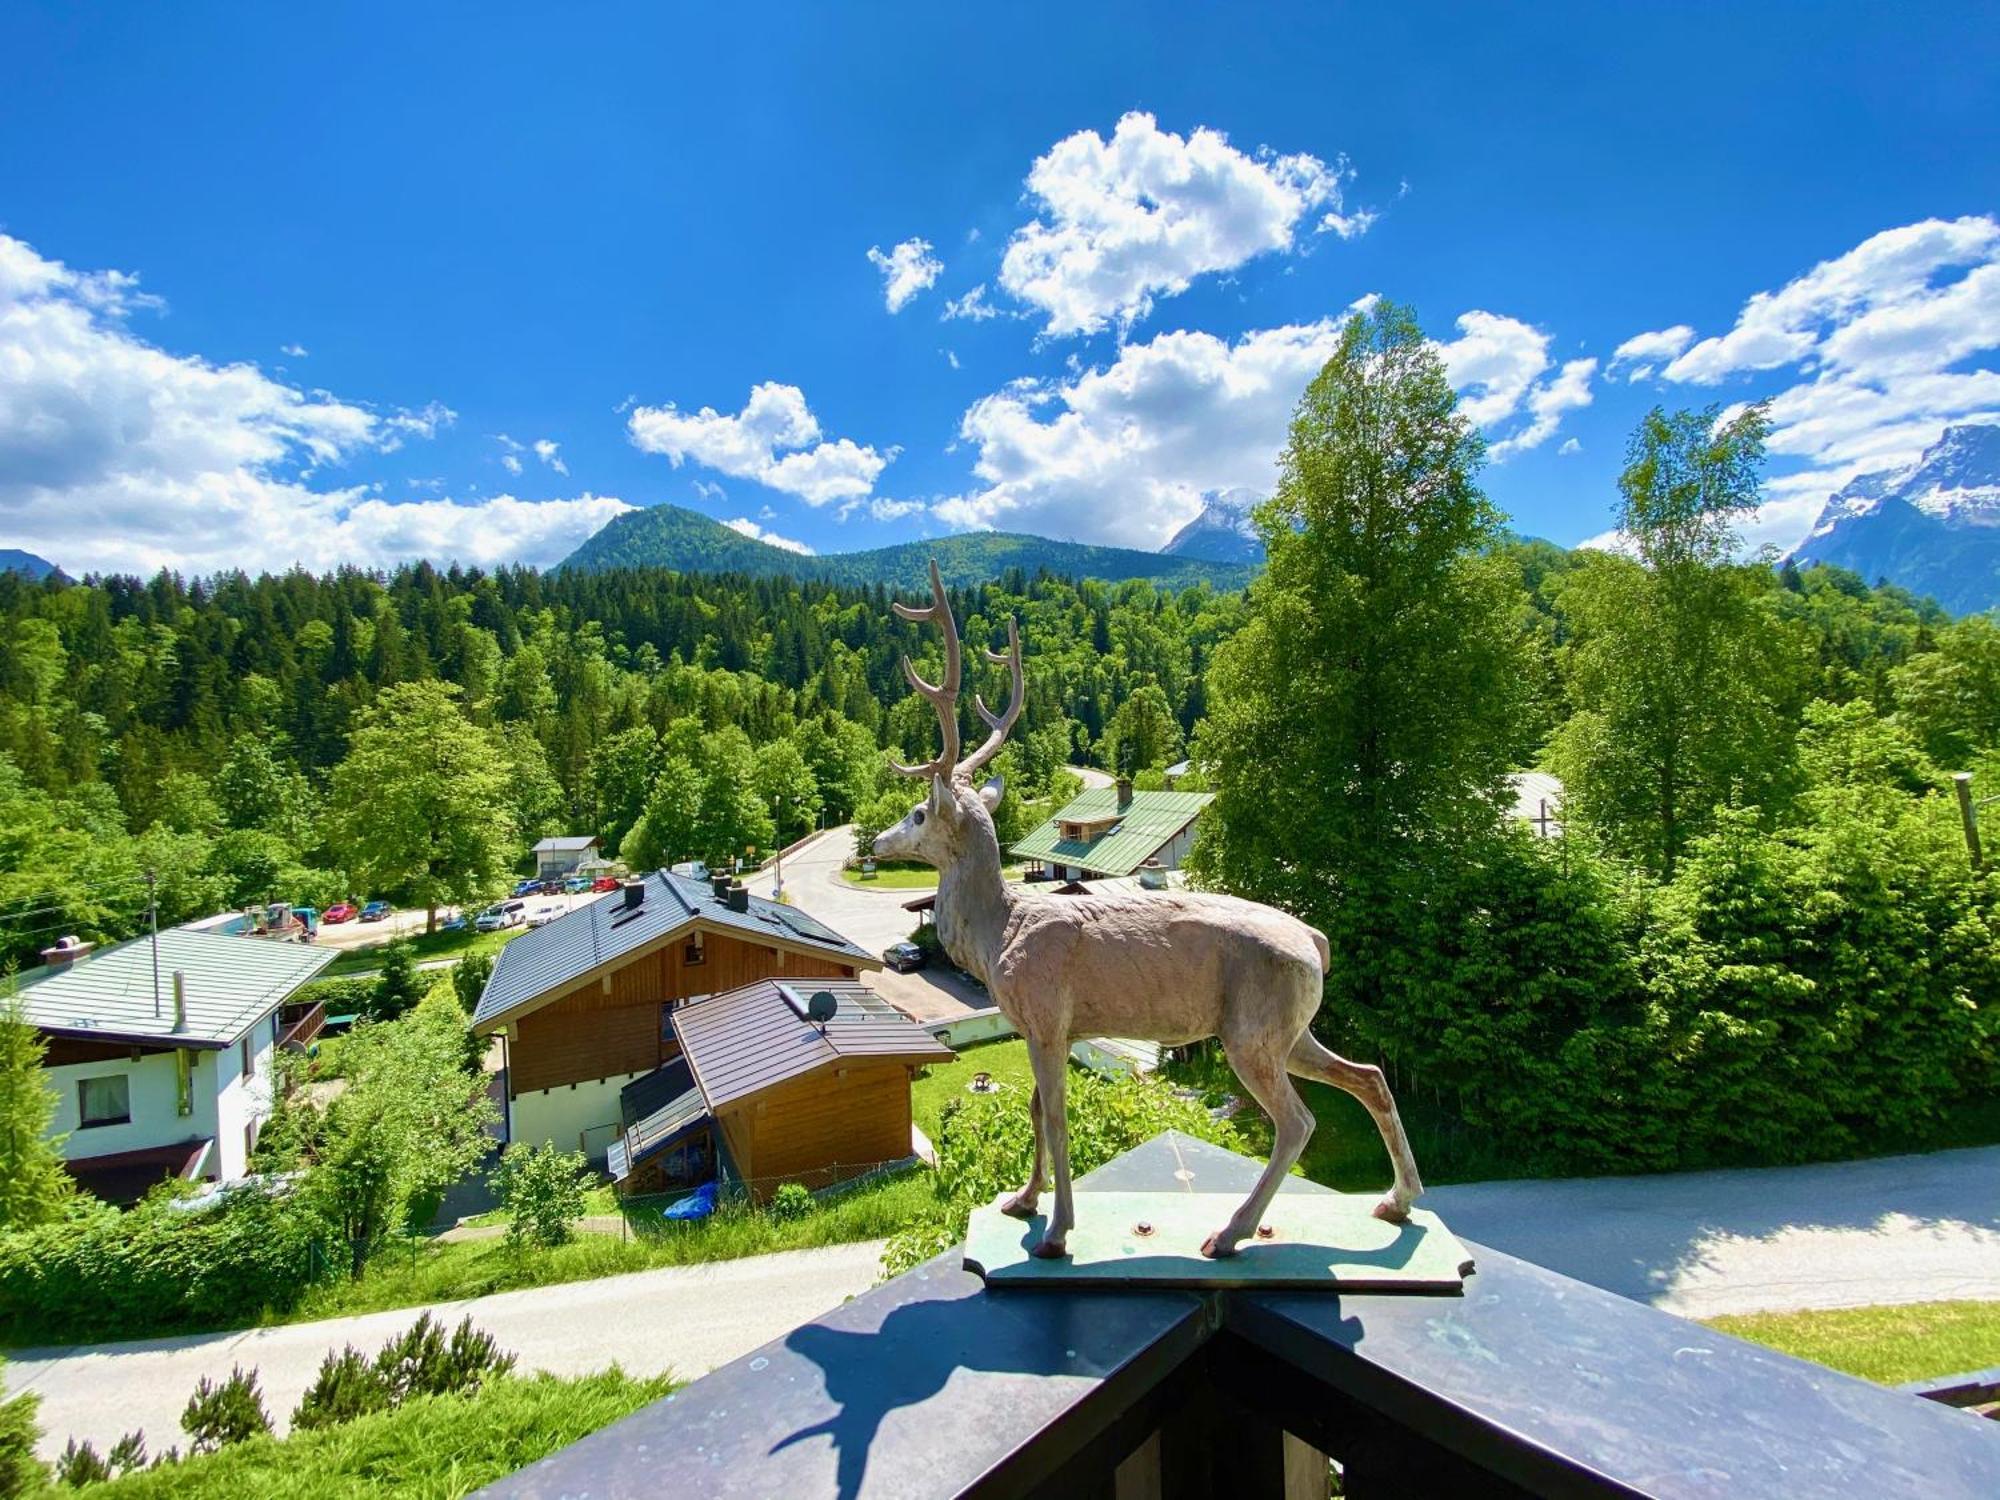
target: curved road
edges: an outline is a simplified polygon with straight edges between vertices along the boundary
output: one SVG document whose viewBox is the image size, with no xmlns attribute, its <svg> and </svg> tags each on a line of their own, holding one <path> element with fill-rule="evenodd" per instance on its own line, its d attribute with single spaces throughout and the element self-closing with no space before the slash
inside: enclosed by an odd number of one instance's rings
<svg viewBox="0 0 2000 1500">
<path fill-rule="evenodd" d="M 126 1431 L 143 1429 L 151 1452 L 185 1442 L 179 1416 L 200 1378 L 225 1379 L 234 1365 L 257 1371 L 269 1413 L 281 1432 L 324 1357 L 350 1342 L 369 1355 L 428 1310 L 450 1328 L 466 1316 L 519 1357 L 519 1368 L 579 1376 L 617 1364 L 632 1374 L 672 1373 L 691 1379 L 756 1348 L 869 1288 L 878 1278 L 882 1240 L 664 1269 L 312 1323 L 73 1348 L 24 1350 L 10 1356 L 5 1370 L 8 1395 L 31 1389 L 41 1394 L 42 1454 L 53 1459 L 71 1438 L 91 1440 L 102 1453 Z"/>
</svg>

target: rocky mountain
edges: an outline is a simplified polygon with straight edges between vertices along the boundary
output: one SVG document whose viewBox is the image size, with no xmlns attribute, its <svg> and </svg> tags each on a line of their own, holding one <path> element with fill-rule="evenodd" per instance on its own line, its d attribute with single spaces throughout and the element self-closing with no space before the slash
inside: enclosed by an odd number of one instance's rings
<svg viewBox="0 0 2000 1500">
<path fill-rule="evenodd" d="M 1175 533 L 1160 551 L 1164 555 L 1252 565 L 1263 562 L 1264 547 L 1249 512 L 1263 497 L 1249 490 L 1237 488 L 1208 495 L 1199 514 Z"/>
<path fill-rule="evenodd" d="M 22 574 L 31 579 L 39 580 L 59 571 L 56 566 L 38 555 L 16 548 L 0 548 L 0 572 L 14 572 Z"/>
<path fill-rule="evenodd" d="M 947 585 L 962 586 L 991 581 L 1011 569 L 1117 581 L 1142 578 L 1175 589 L 1202 581 L 1221 589 L 1241 587 L 1255 570 L 1251 563 L 1168 556 L 1130 549 L 1096 546 L 1002 532 L 966 533 L 847 553 L 801 555 L 742 535 L 707 516 L 677 506 L 660 504 L 620 514 L 589 538 L 559 566 L 587 570 L 655 566 L 686 572 L 737 572 L 760 576 L 778 575 L 914 589 L 924 586 L 928 561 L 935 556 Z"/>
<path fill-rule="evenodd" d="M 1929 595 L 1954 614 L 1978 612 L 2000 605 L 2000 423 L 1951 426 L 1913 465 L 1858 476 L 1828 501 L 1812 531 L 1790 556 L 1796 564 L 1827 563 L 1850 569 L 1872 584 L 1884 579 L 1919 595 Z"/>
</svg>

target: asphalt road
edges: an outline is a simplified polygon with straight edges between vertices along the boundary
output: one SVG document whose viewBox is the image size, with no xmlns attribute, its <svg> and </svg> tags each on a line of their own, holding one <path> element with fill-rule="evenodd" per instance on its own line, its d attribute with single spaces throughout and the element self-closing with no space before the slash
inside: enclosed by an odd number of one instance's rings
<svg viewBox="0 0 2000 1500">
<path fill-rule="evenodd" d="M 1484 1183 L 1433 1188 L 1421 1200 L 1461 1235 L 1627 1297 L 1685 1316 L 1962 1299 L 2000 1299 L 2000 1146 L 1843 1163 L 1657 1176 Z"/>
<path fill-rule="evenodd" d="M 437 1305 L 428 1310 L 452 1327 L 466 1315 L 520 1358 L 520 1368 L 574 1376 L 616 1364 L 632 1373 L 696 1377 L 795 1328 L 873 1285 L 879 1274 L 880 1240 L 689 1267 L 676 1267 Z M 8 1358 L 7 1393 L 40 1392 L 43 1456 L 54 1458 L 70 1438 L 89 1439 L 103 1452 L 127 1430 L 144 1430 L 151 1452 L 185 1442 L 178 1417 L 200 1378 L 225 1379 L 236 1364 L 257 1370 L 267 1409 L 281 1430 L 326 1355 L 351 1342 L 368 1354 L 412 1324 L 425 1309 L 407 1309 L 283 1327 L 56 1350 L 24 1350 Z"/>
</svg>

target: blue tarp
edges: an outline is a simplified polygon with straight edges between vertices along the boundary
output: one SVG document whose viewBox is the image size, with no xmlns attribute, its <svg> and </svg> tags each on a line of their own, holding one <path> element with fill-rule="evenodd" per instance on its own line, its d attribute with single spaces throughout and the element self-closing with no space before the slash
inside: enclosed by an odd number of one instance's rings
<svg viewBox="0 0 2000 1500">
<path fill-rule="evenodd" d="M 692 1193 L 661 1210 L 662 1217 L 667 1220 L 690 1221 L 703 1219 L 713 1214 L 716 1208 L 718 1184 L 712 1181 L 702 1185 Z"/>
</svg>

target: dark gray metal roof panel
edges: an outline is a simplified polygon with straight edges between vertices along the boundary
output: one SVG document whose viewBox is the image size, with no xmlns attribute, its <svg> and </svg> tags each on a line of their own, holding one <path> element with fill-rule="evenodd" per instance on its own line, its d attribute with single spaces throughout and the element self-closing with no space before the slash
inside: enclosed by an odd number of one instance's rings
<svg viewBox="0 0 2000 1500">
<path fill-rule="evenodd" d="M 609 963 L 699 919 L 707 924 L 761 938 L 815 946 L 857 966 L 880 966 L 876 957 L 798 909 L 751 895 L 746 912 L 733 912 L 708 883 L 658 870 L 644 877 L 645 898 L 637 910 L 626 908 L 622 892 L 609 893 L 510 941 L 500 952 L 474 1015 L 474 1026 L 483 1025 L 605 963 Z"/>
<path fill-rule="evenodd" d="M 677 1034 L 710 1108 L 715 1111 L 845 1057 L 901 1058 L 913 1062 L 948 1061 L 954 1054 L 922 1029 L 882 1003 L 873 993 L 855 981 L 771 981 L 765 979 L 675 1010 L 673 1018 Z M 802 1017 L 786 995 L 787 987 L 803 999 L 821 988 L 833 993 L 840 1005 L 824 1030 Z"/>
</svg>

